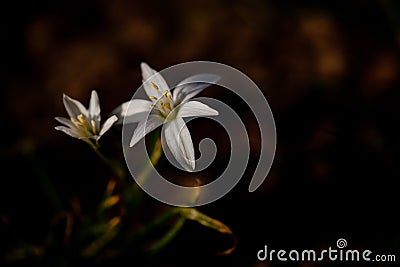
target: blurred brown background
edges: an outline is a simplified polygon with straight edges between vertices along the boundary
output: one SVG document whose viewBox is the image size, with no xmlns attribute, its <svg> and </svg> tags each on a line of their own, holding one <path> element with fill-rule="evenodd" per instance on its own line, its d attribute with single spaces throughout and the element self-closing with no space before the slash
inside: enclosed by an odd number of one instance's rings
<svg viewBox="0 0 400 267">
<path fill-rule="evenodd" d="M 209 266 L 214 263 L 229 266 L 265 266 L 256 259 L 256 253 L 264 244 L 279 249 L 333 247 L 338 238 L 345 238 L 352 247 L 370 249 L 377 253 L 398 253 L 400 235 L 398 218 L 399 140 L 399 86 L 400 4 L 395 1 L 264 1 L 260 0 L 238 1 L 137 1 L 120 0 L 112 1 L 30 1 L 1 4 L 1 112 L 2 116 L 1 143 L 2 180 L 0 188 L 0 215 L 4 224 L 12 225 L 12 231 L 2 228 L 0 245 L 3 252 L 20 239 L 41 243 L 56 205 L 69 207 L 71 198 L 78 197 L 88 209 L 100 196 L 107 180 L 107 172 L 85 144 L 55 131 L 55 116 L 67 116 L 61 101 L 63 92 L 80 100 L 87 106 L 91 89 L 99 92 L 103 119 L 116 106 L 129 99 L 141 81 L 139 63 L 145 61 L 157 70 L 186 61 L 205 60 L 225 63 L 244 72 L 263 90 L 275 117 L 278 138 L 276 157 L 269 176 L 259 190 L 251 194 L 247 190 L 257 157 L 258 133 L 255 121 L 240 101 L 217 90 L 204 93 L 237 107 L 243 117 L 248 119 L 253 152 L 248 172 L 235 189 L 222 199 L 199 209 L 227 224 L 237 234 L 238 246 L 231 256 L 220 257 L 215 255 L 214 237 L 191 224 L 187 225 L 170 246 L 151 263 L 175 266 Z M 117 264 L 126 260 L 132 265 L 139 264 L 128 255 L 111 263 Z M 59 195 L 60 203 L 49 202 L 53 193 Z M 274 261 L 266 266 L 280 265 Z"/>
</svg>

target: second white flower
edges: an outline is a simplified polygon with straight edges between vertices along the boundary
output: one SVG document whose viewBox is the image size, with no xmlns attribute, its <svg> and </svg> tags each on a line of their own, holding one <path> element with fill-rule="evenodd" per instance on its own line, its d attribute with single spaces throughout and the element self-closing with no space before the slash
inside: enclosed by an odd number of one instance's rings
<svg viewBox="0 0 400 267">
<path fill-rule="evenodd" d="M 141 66 L 144 89 L 150 100 L 138 99 L 134 99 L 119 106 L 114 112 L 124 118 L 124 123 L 138 123 L 130 142 L 131 148 L 147 134 L 160 126 L 164 124 L 164 135 L 166 143 L 173 156 L 184 169 L 192 172 L 195 168 L 195 161 L 193 144 L 190 133 L 183 118 L 190 117 L 196 117 L 215 116 L 219 114 L 218 111 L 198 101 L 189 100 L 206 88 L 219 80 L 219 76 L 212 74 L 200 74 L 188 77 L 179 83 L 171 93 L 168 85 L 161 74 L 149 67 L 146 63 L 142 63 Z"/>
</svg>

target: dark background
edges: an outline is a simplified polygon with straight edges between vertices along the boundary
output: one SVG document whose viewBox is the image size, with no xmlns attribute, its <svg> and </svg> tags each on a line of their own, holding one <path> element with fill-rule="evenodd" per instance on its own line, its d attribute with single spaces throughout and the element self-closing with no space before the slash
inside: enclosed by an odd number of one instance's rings
<svg viewBox="0 0 400 267">
<path fill-rule="evenodd" d="M 256 254 L 265 244 L 272 249 L 319 249 L 335 246 L 337 238 L 346 238 L 349 248 L 370 249 L 375 253 L 399 255 L 398 187 L 399 171 L 399 85 L 400 5 L 394 1 L 210 1 L 118 1 L 34 1 L 1 3 L 1 104 L 1 159 L 2 169 L 0 191 L 1 242 L 1 259 L 14 266 L 20 263 L 7 261 L 11 250 L 22 243 L 42 244 L 55 212 L 59 207 L 70 209 L 72 199 L 80 199 L 84 212 L 91 209 L 102 194 L 110 174 L 85 144 L 54 130 L 56 116 L 66 116 L 62 101 L 62 92 L 87 104 L 91 90 L 96 89 L 99 94 L 103 118 L 119 104 L 129 99 L 141 81 L 139 62 L 145 61 L 158 70 L 187 61 L 203 60 L 220 62 L 241 70 L 253 80 L 265 94 L 275 118 L 277 137 L 277 152 L 271 171 L 262 186 L 253 194 L 246 191 L 258 156 L 259 134 L 254 118 L 238 99 L 220 90 L 207 90 L 204 94 L 227 102 L 244 118 L 251 140 L 252 156 L 247 174 L 233 190 L 221 200 L 198 209 L 226 224 L 234 231 L 238 241 L 237 249 L 229 256 L 216 256 L 217 252 L 230 245 L 230 240 L 192 222 L 188 223 L 164 251 L 145 261 L 143 266 L 279 266 L 278 262 L 263 263 L 257 261 Z M 139 265 L 145 260 L 127 252 L 121 256 L 105 262 L 95 261 L 85 262 L 85 266 L 110 264 Z M 289 265 L 316 266 L 320 263 L 293 263 Z M 220 166 L 216 165 L 207 175 L 217 172 Z M 193 129 L 203 129 L 201 120 Z M 224 160 L 223 150 L 217 158 Z M 167 164 L 160 163 L 160 168 L 168 168 Z"/>
</svg>

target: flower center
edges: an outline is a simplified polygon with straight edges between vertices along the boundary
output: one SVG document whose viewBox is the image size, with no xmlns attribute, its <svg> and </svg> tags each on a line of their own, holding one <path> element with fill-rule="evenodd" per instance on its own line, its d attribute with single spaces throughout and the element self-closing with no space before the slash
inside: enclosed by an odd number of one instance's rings
<svg viewBox="0 0 400 267">
<path fill-rule="evenodd" d="M 158 98 L 154 96 L 150 96 L 149 98 L 153 101 L 153 103 L 150 107 L 159 110 L 164 117 L 167 117 L 169 114 L 174 108 L 174 103 L 172 97 L 172 96 L 169 90 L 165 90 L 163 94 Z M 156 90 L 160 90 L 158 86 L 152 82 L 150 82 L 151 86 Z"/>
<path fill-rule="evenodd" d="M 71 118 L 71 120 L 77 128 L 79 130 L 83 133 L 88 136 L 97 135 L 97 130 L 95 121 L 92 119 L 89 123 L 86 117 L 82 114 L 80 114 L 75 118 Z"/>
</svg>

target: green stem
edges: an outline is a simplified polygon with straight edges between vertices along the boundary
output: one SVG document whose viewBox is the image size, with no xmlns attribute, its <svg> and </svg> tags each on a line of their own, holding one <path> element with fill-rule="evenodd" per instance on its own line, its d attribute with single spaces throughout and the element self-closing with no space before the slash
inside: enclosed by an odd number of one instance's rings
<svg viewBox="0 0 400 267">
<path fill-rule="evenodd" d="M 136 241 L 142 237 L 146 235 L 154 229 L 159 226 L 165 222 L 169 219 L 176 215 L 180 212 L 179 208 L 170 208 L 159 216 L 151 221 L 143 227 L 133 232 L 127 240 L 126 246 Z"/>
<path fill-rule="evenodd" d="M 161 250 L 163 248 L 170 242 L 171 242 L 183 226 L 186 220 L 186 218 L 182 216 L 173 224 L 173 225 L 171 229 L 160 239 L 155 243 L 151 245 L 148 251 L 150 254 L 154 254 Z"/>
<path fill-rule="evenodd" d="M 154 147 L 152 153 L 150 157 L 150 160 L 145 167 L 138 177 L 137 179 L 137 183 L 140 184 L 144 183 L 153 168 L 158 162 L 162 154 L 161 138 L 158 138 L 154 145 Z"/>
<path fill-rule="evenodd" d="M 152 151 L 150 157 L 150 159 L 143 168 L 143 169 L 136 178 L 136 182 L 133 182 L 130 186 L 125 189 L 124 195 L 125 201 L 129 210 L 131 210 L 139 206 L 143 198 L 143 191 L 139 186 L 144 183 L 148 177 L 150 175 L 151 171 L 158 162 L 162 154 L 162 149 L 160 137 L 156 137 L 152 146 Z"/>
<path fill-rule="evenodd" d="M 110 169 L 114 171 L 114 172 L 122 181 L 125 176 L 125 173 L 123 169 L 115 164 L 102 153 L 99 149 L 99 147 L 100 147 L 98 143 L 94 143 L 91 141 L 86 142 L 92 147 L 94 151 L 97 155 Z"/>
<path fill-rule="evenodd" d="M 147 233 L 148 232 L 166 221 L 170 218 L 179 213 L 181 209 L 177 208 L 171 208 L 163 213 L 158 217 L 149 223 L 143 230 L 143 232 Z"/>
</svg>

